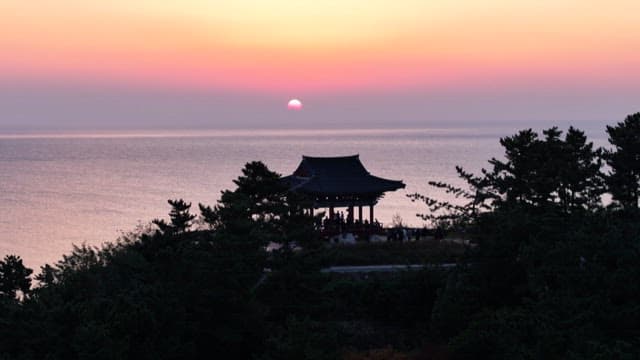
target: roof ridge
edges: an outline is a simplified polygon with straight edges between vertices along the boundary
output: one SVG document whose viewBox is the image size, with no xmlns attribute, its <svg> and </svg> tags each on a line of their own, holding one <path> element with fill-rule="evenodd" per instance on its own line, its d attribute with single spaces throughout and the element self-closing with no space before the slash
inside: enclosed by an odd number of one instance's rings
<svg viewBox="0 0 640 360">
<path fill-rule="evenodd" d="M 302 158 L 305 159 L 344 159 L 355 158 L 359 159 L 359 152 L 358 154 L 341 156 L 314 156 L 302 155 Z"/>
</svg>

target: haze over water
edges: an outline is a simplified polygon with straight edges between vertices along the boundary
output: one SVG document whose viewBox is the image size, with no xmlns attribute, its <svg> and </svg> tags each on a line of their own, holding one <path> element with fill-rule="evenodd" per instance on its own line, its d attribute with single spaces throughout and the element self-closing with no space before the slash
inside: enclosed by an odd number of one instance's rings
<svg viewBox="0 0 640 360">
<path fill-rule="evenodd" d="M 428 180 L 440 180 L 457 183 L 454 166 L 458 164 L 475 171 L 486 164 L 486 160 L 501 155 L 498 142 L 499 137 L 510 134 L 511 129 L 488 129 L 363 130 L 235 131 L 209 131 L 177 134 L 159 133 L 76 134 L 0 136 L 0 255 L 14 253 L 23 257 L 27 265 L 35 268 L 56 261 L 75 244 L 99 245 L 116 239 L 120 234 L 168 213 L 167 199 L 182 198 L 193 203 L 195 213 L 199 202 L 214 205 L 222 190 L 235 188 L 232 180 L 236 178 L 247 161 L 262 160 L 272 169 L 284 175 L 291 173 L 304 155 L 317 156 L 337 156 L 359 154 L 363 163 L 373 175 L 405 181 L 406 189 L 387 194 L 375 209 L 375 218 L 386 224 L 390 223 L 393 215 L 398 214 L 409 224 L 419 226 L 423 223 L 414 215 L 425 208 L 412 202 L 404 195 L 415 192 L 428 193 Z"/>
</svg>

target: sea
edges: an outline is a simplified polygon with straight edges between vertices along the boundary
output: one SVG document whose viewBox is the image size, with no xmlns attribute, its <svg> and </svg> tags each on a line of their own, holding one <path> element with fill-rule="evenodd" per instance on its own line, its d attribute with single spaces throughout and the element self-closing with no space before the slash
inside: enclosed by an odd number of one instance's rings
<svg viewBox="0 0 640 360">
<path fill-rule="evenodd" d="M 488 165 L 487 161 L 493 157 L 502 158 L 499 137 L 514 134 L 514 128 L 470 128 L 343 130 L 218 130 L 147 132 L 143 131 L 0 135 L 0 256 L 15 254 L 21 256 L 26 265 L 38 271 L 40 266 L 57 262 L 76 245 L 100 246 L 138 228 L 147 226 L 154 218 L 166 218 L 169 210 L 168 199 L 186 199 L 197 213 L 197 203 L 214 205 L 224 189 L 234 189 L 233 180 L 239 176 L 245 163 L 256 160 L 262 161 L 271 169 L 283 175 L 293 172 L 303 156 L 339 156 L 359 154 L 362 162 L 371 174 L 385 178 L 404 181 L 407 188 L 386 194 L 375 207 L 375 216 L 382 224 L 390 224 L 394 216 L 409 226 L 423 226 L 424 222 L 415 215 L 427 211 L 426 205 L 410 201 L 406 194 L 418 193 L 449 200 L 448 195 L 427 185 L 429 181 L 443 181 L 458 185 L 464 184 L 456 175 L 456 164 L 475 172 Z"/>
</svg>

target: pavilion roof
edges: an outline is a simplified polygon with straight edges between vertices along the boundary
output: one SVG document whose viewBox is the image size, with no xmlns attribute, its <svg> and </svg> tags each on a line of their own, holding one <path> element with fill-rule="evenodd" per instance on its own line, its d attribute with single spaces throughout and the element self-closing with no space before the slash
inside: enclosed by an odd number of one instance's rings
<svg viewBox="0 0 640 360">
<path fill-rule="evenodd" d="M 393 191 L 406 187 L 402 181 L 386 179 L 371 175 L 362 164 L 358 155 L 338 157 L 317 157 L 303 156 L 302 161 L 292 175 L 284 177 L 291 190 L 318 195 L 336 196 L 345 195 L 378 195 L 388 191 Z"/>
</svg>

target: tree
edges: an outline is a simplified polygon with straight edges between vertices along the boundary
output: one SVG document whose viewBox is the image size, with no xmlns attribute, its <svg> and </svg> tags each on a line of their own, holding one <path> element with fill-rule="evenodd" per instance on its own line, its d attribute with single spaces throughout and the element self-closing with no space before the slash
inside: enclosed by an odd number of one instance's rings
<svg viewBox="0 0 640 360">
<path fill-rule="evenodd" d="M 570 127 L 566 134 L 564 141 L 558 155 L 561 160 L 561 165 L 559 169 L 559 178 L 560 182 L 558 192 L 559 201 L 565 213 L 573 210 L 585 208 L 590 209 L 598 207 L 600 203 L 600 196 L 603 191 L 603 177 L 600 170 L 602 166 L 601 154 L 601 150 L 594 150 L 592 142 L 587 142 L 587 138 L 583 131 Z"/>
<path fill-rule="evenodd" d="M 531 129 L 523 130 L 513 136 L 500 139 L 500 143 L 505 149 L 505 161 L 501 161 L 494 158 L 489 161 L 494 170 L 488 174 L 490 184 L 501 194 L 505 197 L 506 204 L 516 203 L 537 206 L 548 205 L 554 202 L 554 198 L 560 185 L 559 173 L 564 164 L 561 156 L 563 149 L 563 143 L 559 135 L 563 133 L 554 127 L 543 131 L 544 139 L 540 139 L 537 133 Z"/>
<path fill-rule="evenodd" d="M 491 182 L 499 193 L 506 196 L 505 200 L 509 203 L 515 202 L 520 203 L 525 203 L 538 204 L 542 198 L 547 198 L 549 194 L 541 195 L 536 184 L 537 172 L 533 169 L 540 165 L 541 155 L 540 153 L 541 141 L 538 136 L 532 129 L 523 130 L 513 136 L 500 139 L 500 143 L 505 149 L 505 162 L 493 158 L 489 162 L 493 167 L 493 172 L 489 174 Z"/>
<path fill-rule="evenodd" d="M 15 299 L 19 290 L 23 294 L 28 294 L 31 287 L 31 280 L 30 276 L 33 271 L 25 266 L 19 256 L 11 255 L 7 255 L 0 263 L 0 297 Z"/>
<path fill-rule="evenodd" d="M 435 181 L 429 181 L 428 184 L 434 188 L 442 190 L 458 199 L 462 199 L 464 203 L 460 204 L 456 204 L 416 193 L 406 195 L 412 202 L 419 201 L 425 203 L 429 211 L 427 214 L 416 214 L 422 219 L 431 223 L 431 225 L 441 228 L 459 230 L 466 228 L 475 221 L 480 214 L 493 209 L 493 202 L 500 200 L 500 197 L 492 187 L 489 181 L 488 173 L 483 169 L 483 176 L 478 176 L 466 171 L 461 166 L 455 166 L 459 177 L 467 183 L 468 189 L 454 186 L 446 183 Z"/>
<path fill-rule="evenodd" d="M 611 170 L 606 179 L 608 188 L 612 195 L 614 200 L 625 209 L 637 209 L 640 192 L 640 113 L 636 113 L 626 117 L 624 121 L 619 123 L 615 126 L 607 126 L 608 140 L 614 149 L 605 152 L 605 159 Z"/>
<path fill-rule="evenodd" d="M 640 345 L 635 336 L 638 320 L 635 310 L 640 287 L 632 280 L 638 276 L 638 212 L 616 212 L 601 208 L 600 196 L 603 191 L 602 150 L 593 148 L 583 132 L 572 127 L 564 135 L 556 128 L 545 130 L 542 137 L 531 130 L 525 130 L 500 140 L 505 150 L 504 160 L 491 159 L 492 171 L 486 171 L 473 183 L 468 181 L 471 191 L 464 191 L 446 184 L 434 183 L 452 194 L 470 196 L 471 204 L 480 202 L 473 199 L 474 188 L 484 189 L 481 193 L 499 195 L 489 210 L 470 217 L 470 212 L 457 212 L 461 219 L 468 218 L 473 242 L 462 264 L 452 272 L 433 309 L 432 324 L 434 332 L 448 338 L 455 358 L 572 357 L 624 358 L 636 353 Z M 640 145 L 640 115 L 608 129 L 612 144 L 620 145 L 606 157 L 613 170 L 608 184 L 618 186 L 610 190 L 625 208 L 638 208 Z"/>
<path fill-rule="evenodd" d="M 242 170 L 242 174 L 233 182 L 238 186 L 234 191 L 229 190 L 223 191 L 217 205 L 213 208 L 213 213 L 208 211 L 207 207 L 201 206 L 202 218 L 215 228 L 218 234 L 225 234 L 227 239 L 236 238 L 243 242 L 256 242 L 256 246 L 265 246 L 271 241 L 276 241 L 278 224 L 281 219 L 281 215 L 286 211 L 285 204 L 286 187 L 280 182 L 280 175 L 268 169 L 264 163 L 255 161 L 246 164 Z"/>
<path fill-rule="evenodd" d="M 163 220 L 153 220 L 153 223 L 159 227 L 161 231 L 173 233 L 182 233 L 186 231 L 191 227 L 191 223 L 196 217 L 196 215 L 189 213 L 191 203 L 186 203 L 182 198 L 177 200 L 168 200 L 168 202 L 172 208 L 169 214 L 170 220 L 170 225 Z"/>
<path fill-rule="evenodd" d="M 199 206 L 202 221 L 209 226 L 210 229 L 215 229 L 220 226 L 219 218 L 216 211 L 210 206 L 200 203 Z"/>
<path fill-rule="evenodd" d="M 602 186 L 600 151 L 593 148 L 593 143 L 588 142 L 585 133 L 571 126 L 562 140 L 562 132 L 556 126 L 543 131 L 544 138 L 540 139 L 537 133 L 530 129 L 521 131 L 514 136 L 502 138 L 500 142 L 505 149 L 505 162 L 494 158 L 489 161 L 493 166 L 493 171 L 487 174 L 487 182 L 503 196 L 507 204 L 517 203 L 535 206 L 554 206 L 559 205 L 561 210 L 566 213 L 585 208 L 593 208 L 599 205 Z"/>
<path fill-rule="evenodd" d="M 246 164 L 242 171 L 242 175 L 233 181 L 238 187 L 233 191 L 228 190 L 223 192 L 220 200 L 213 210 L 205 205 L 200 205 L 203 220 L 219 232 L 235 236 L 239 235 L 245 239 L 253 239 L 265 247 L 270 241 L 287 245 L 293 241 L 298 241 L 313 238 L 313 217 L 304 213 L 304 209 L 310 206 L 307 198 L 299 194 L 289 192 L 287 186 L 282 182 L 280 174 L 269 170 L 264 163 L 255 161 Z"/>
</svg>

